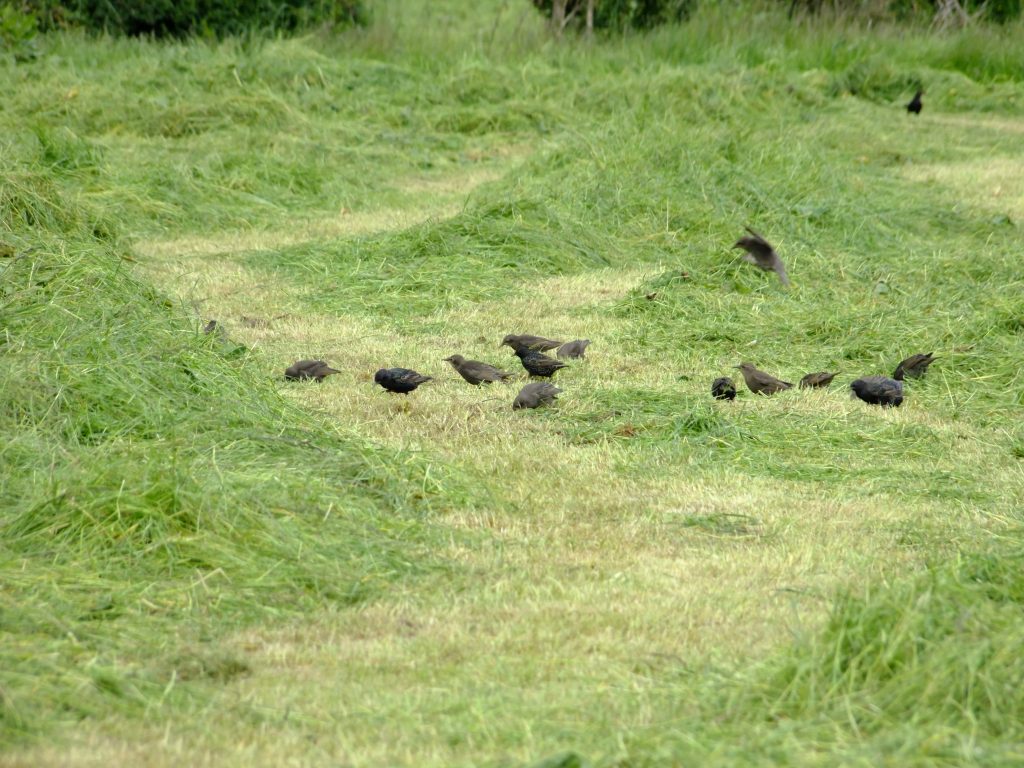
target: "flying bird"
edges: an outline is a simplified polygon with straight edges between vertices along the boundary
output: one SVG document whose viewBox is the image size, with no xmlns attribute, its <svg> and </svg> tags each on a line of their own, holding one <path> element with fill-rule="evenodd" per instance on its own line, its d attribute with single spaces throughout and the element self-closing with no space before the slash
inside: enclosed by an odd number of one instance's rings
<svg viewBox="0 0 1024 768">
<path fill-rule="evenodd" d="M 521 348 L 542 351 L 550 350 L 560 346 L 563 342 L 542 337 L 527 334 L 521 335 L 514 335 L 510 334 L 505 336 L 500 346 L 510 346 L 514 351 Z"/>
<path fill-rule="evenodd" d="M 789 286 L 790 282 L 783 263 L 771 245 L 766 239 L 750 227 L 744 227 L 750 235 L 742 237 L 734 244 L 733 248 L 740 248 L 747 252 L 743 255 L 743 259 L 765 271 L 774 271 L 784 286 Z"/>
<path fill-rule="evenodd" d="M 520 348 L 515 351 L 523 366 L 531 376 L 542 377 L 552 377 L 559 369 L 567 367 L 566 364 L 541 352 L 525 348 Z"/>
<path fill-rule="evenodd" d="M 819 372 L 817 373 L 810 373 L 804 376 L 799 383 L 799 389 L 814 388 L 826 388 L 831 384 L 837 373 Z"/>
<path fill-rule="evenodd" d="M 745 362 L 735 367 L 742 372 L 747 388 L 756 394 L 771 395 L 777 392 L 791 388 L 792 384 L 779 379 L 759 370 L 750 363 Z"/>
<path fill-rule="evenodd" d="M 323 361 L 317 360 L 304 359 L 296 362 L 287 368 L 284 375 L 286 380 L 303 380 L 312 379 L 318 382 L 322 382 L 325 377 L 329 375 L 340 373 L 340 371 L 332 368 Z"/>
<path fill-rule="evenodd" d="M 512 408 L 514 410 L 535 408 L 552 403 L 563 390 L 547 382 L 533 382 L 524 386 L 517 395 L 513 402 Z"/>
<path fill-rule="evenodd" d="M 589 339 L 582 339 L 565 343 L 558 347 L 556 354 L 558 358 L 563 359 L 584 358 L 586 349 L 591 343 Z"/>
<path fill-rule="evenodd" d="M 908 113 L 920 114 L 923 105 L 921 98 L 924 92 L 918 89 L 912 99 L 906 106 Z"/>
<path fill-rule="evenodd" d="M 879 405 L 885 407 L 898 407 L 903 401 L 903 385 L 901 381 L 882 376 L 869 376 L 855 380 L 851 384 L 852 395 L 867 403 Z"/>
<path fill-rule="evenodd" d="M 462 355 L 452 355 L 443 359 L 452 365 L 465 381 L 473 385 L 484 383 L 500 382 L 513 376 L 513 373 L 507 372 L 485 363 L 473 360 L 466 360 Z"/>
<path fill-rule="evenodd" d="M 431 380 L 432 377 L 422 375 L 413 370 L 399 367 L 385 369 L 380 369 L 375 373 L 374 381 L 389 392 L 403 394 L 407 394 L 413 391 L 420 385 Z"/>
<path fill-rule="evenodd" d="M 929 366 L 934 360 L 933 353 L 930 352 L 925 354 L 916 354 L 909 357 L 899 363 L 892 377 L 899 381 L 903 381 L 905 377 L 914 378 L 920 378 L 924 376 Z"/>
<path fill-rule="evenodd" d="M 736 396 L 736 390 L 735 385 L 732 379 L 728 377 L 721 377 L 714 380 L 711 387 L 711 392 L 714 398 L 720 400 L 734 400 Z"/>
</svg>

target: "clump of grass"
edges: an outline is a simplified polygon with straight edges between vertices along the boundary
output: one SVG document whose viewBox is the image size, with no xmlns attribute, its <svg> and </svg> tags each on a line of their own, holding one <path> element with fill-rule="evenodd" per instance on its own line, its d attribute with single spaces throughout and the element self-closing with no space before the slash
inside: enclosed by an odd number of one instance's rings
<svg viewBox="0 0 1024 768">
<path fill-rule="evenodd" d="M 717 536 L 750 537 L 762 535 L 763 527 L 759 520 L 749 515 L 730 513 L 711 513 L 709 514 L 691 514 L 681 518 L 680 523 L 683 527 L 692 528 Z"/>
<path fill-rule="evenodd" d="M 244 260 L 244 265 L 263 270 L 286 270 L 302 281 L 319 286 L 308 295 L 314 307 L 328 311 L 341 306 L 376 317 L 388 317 L 397 323 L 407 317 L 414 323 L 428 313 L 483 300 L 497 300 L 523 289 L 532 280 L 544 275 L 563 274 L 608 264 L 601 241 L 579 221 L 536 199 L 497 203 L 462 213 L 444 222 L 429 222 L 392 235 L 341 240 L 325 245 L 306 245 L 253 254 Z M 335 279 L 343 271 L 345 279 Z"/>
<path fill-rule="evenodd" d="M 1018 751 L 1024 714 L 1024 666 L 1013 650 L 1024 640 L 1024 621 L 1020 612 L 1024 596 L 1020 552 L 1002 551 L 965 556 L 951 564 L 938 564 L 920 577 L 880 590 L 851 594 L 837 603 L 826 631 L 784 657 L 775 669 L 736 700 L 731 711 L 744 719 L 758 711 L 761 721 L 780 723 L 779 734 L 768 739 L 838 745 L 858 741 L 857 752 L 868 755 L 885 753 L 898 743 L 899 754 L 917 755 L 917 759 L 948 759 L 981 764 L 1008 759 Z M 793 731 L 780 726 L 786 722 L 803 724 Z"/>
</svg>

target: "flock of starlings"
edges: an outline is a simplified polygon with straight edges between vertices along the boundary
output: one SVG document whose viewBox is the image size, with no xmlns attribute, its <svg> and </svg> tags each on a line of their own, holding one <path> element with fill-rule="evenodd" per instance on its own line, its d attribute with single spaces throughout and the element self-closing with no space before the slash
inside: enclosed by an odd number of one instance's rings
<svg viewBox="0 0 1024 768">
<path fill-rule="evenodd" d="M 533 335 L 506 335 L 501 345 L 511 347 L 531 377 L 548 378 L 567 364 L 560 360 L 543 353 L 556 348 L 558 358 L 583 358 L 590 340 L 584 339 L 565 343 Z M 483 362 L 471 360 L 456 354 L 445 358 L 467 383 L 477 385 L 503 381 L 516 375 Z M 374 377 L 375 382 L 389 392 L 406 395 L 433 378 L 406 368 L 396 367 L 378 370 Z M 535 408 L 551 403 L 562 390 L 548 382 L 531 382 L 523 387 L 513 401 L 513 409 Z M 285 378 L 289 380 L 309 380 L 322 381 L 326 376 L 340 372 L 320 360 L 301 360 L 286 369 Z"/>
<path fill-rule="evenodd" d="M 509 346 L 520 360 L 530 377 L 550 379 L 557 371 L 567 366 L 561 359 L 583 358 L 590 339 L 564 342 L 531 335 L 505 335 L 501 346 Z M 906 377 L 921 378 L 935 358 L 931 353 L 913 355 L 900 362 L 891 378 L 883 376 L 865 376 L 850 383 L 851 395 L 867 403 L 887 407 L 898 407 L 904 401 L 903 382 Z M 755 230 L 747 226 L 748 235 L 740 238 L 732 247 L 744 250 L 743 259 L 763 270 L 775 272 L 783 286 L 790 286 L 790 281 L 783 263 L 771 244 Z M 465 381 L 473 385 L 503 381 L 515 375 L 489 364 L 456 354 L 445 358 Z M 432 378 L 407 368 L 396 367 L 377 370 L 374 381 L 388 392 L 407 395 Z M 792 388 L 792 384 L 758 369 L 750 362 L 737 365 L 749 390 L 758 395 L 770 395 Z M 527 383 L 519 392 L 511 405 L 514 410 L 534 408 L 552 403 L 562 390 L 547 381 Z M 338 372 L 322 360 L 298 360 L 285 370 L 285 379 L 322 381 L 325 377 Z M 733 400 L 736 396 L 736 386 L 730 377 L 719 377 L 711 385 L 711 395 L 717 400 Z M 829 386 L 837 374 L 826 372 L 809 373 L 799 381 L 799 388 L 824 388 Z M 923 90 L 918 90 L 905 109 L 915 115 L 921 112 Z M 216 326 L 216 321 L 210 321 L 205 330 L 210 333 Z M 557 359 L 543 353 L 557 348 Z"/>
<path fill-rule="evenodd" d="M 532 335 L 505 335 L 501 345 L 510 347 L 531 377 L 549 379 L 559 370 L 568 366 L 561 359 L 583 358 L 590 340 L 560 341 Z M 934 359 L 932 353 L 913 355 L 899 363 L 891 378 L 883 376 L 866 376 L 851 382 L 851 395 L 867 403 L 888 407 L 897 407 L 904 401 L 903 382 L 905 378 L 920 378 Z M 733 246 L 744 251 L 743 258 L 763 270 L 775 272 L 784 286 L 791 285 L 782 261 L 770 243 L 760 234 L 748 227 L 748 236 L 741 237 Z M 504 381 L 514 375 L 489 364 L 456 354 L 445 358 L 465 381 L 473 385 Z M 432 378 L 406 368 L 396 367 L 377 370 L 374 381 L 388 392 L 407 395 Z M 737 366 L 749 390 L 758 395 L 771 395 L 794 386 L 756 368 L 752 363 L 744 362 Z M 520 390 L 511 405 L 514 410 L 534 408 L 551 403 L 562 390 L 546 381 L 528 383 Z M 300 360 L 285 370 L 285 379 L 322 381 L 326 376 L 340 372 L 321 360 Z M 736 386 L 730 377 L 719 377 L 712 382 L 711 393 L 717 400 L 733 400 L 736 396 Z M 799 383 L 800 389 L 828 387 L 837 374 L 826 372 L 806 374 Z M 557 348 L 557 359 L 544 353 Z"/>
</svg>

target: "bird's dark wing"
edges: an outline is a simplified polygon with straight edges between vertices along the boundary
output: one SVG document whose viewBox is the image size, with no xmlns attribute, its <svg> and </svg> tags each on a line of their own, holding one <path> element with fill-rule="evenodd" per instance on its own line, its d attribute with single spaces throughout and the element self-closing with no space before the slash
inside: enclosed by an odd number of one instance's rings
<svg viewBox="0 0 1024 768">
<path fill-rule="evenodd" d="M 399 381 L 405 383 L 418 385 L 426 382 L 432 380 L 432 377 L 422 375 L 413 370 L 407 369 L 400 369 L 402 372 L 395 378 Z"/>
</svg>

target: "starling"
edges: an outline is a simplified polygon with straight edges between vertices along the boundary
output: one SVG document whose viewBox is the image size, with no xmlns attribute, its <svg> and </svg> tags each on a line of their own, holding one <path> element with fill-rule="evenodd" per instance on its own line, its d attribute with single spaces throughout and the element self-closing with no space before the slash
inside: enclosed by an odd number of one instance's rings
<svg viewBox="0 0 1024 768">
<path fill-rule="evenodd" d="M 934 360 L 932 352 L 925 354 L 916 354 L 909 357 L 899 363 L 892 377 L 899 381 L 903 381 L 905 377 L 916 378 L 920 378 L 924 376 L 929 366 Z"/>
<path fill-rule="evenodd" d="M 523 366 L 531 376 L 544 377 L 551 377 L 558 370 L 568 366 L 564 363 L 538 351 L 526 348 L 521 348 L 516 350 L 515 354 L 520 358 Z"/>
<path fill-rule="evenodd" d="M 714 398 L 720 400 L 734 400 L 736 396 L 736 390 L 735 385 L 732 379 L 728 377 L 721 377 L 714 380 L 711 387 L 711 392 Z"/>
<path fill-rule="evenodd" d="M 513 373 L 507 372 L 485 363 L 479 361 L 467 360 L 461 355 L 453 355 L 443 360 L 449 362 L 462 377 L 467 382 L 474 385 L 499 381 L 512 377 Z"/>
<path fill-rule="evenodd" d="M 906 106 L 907 111 L 916 115 L 920 113 L 923 107 L 921 97 L 924 92 L 919 88 L 912 99 Z"/>
<path fill-rule="evenodd" d="M 407 394 L 415 390 L 419 385 L 431 380 L 432 377 L 422 375 L 411 369 L 397 367 L 386 369 L 380 369 L 375 373 L 374 381 L 386 390 L 393 393 Z"/>
<path fill-rule="evenodd" d="M 851 384 L 852 395 L 867 403 L 891 407 L 898 407 L 903 401 L 903 385 L 901 381 L 881 376 L 869 376 L 855 380 Z"/>
<path fill-rule="evenodd" d="M 799 384 L 799 388 L 803 389 L 808 388 L 826 388 L 831 384 L 837 373 L 819 372 L 817 373 L 809 373 L 802 378 Z"/>
<path fill-rule="evenodd" d="M 735 367 L 742 372 L 748 389 L 756 394 L 771 395 L 775 393 L 792 387 L 791 383 L 783 381 L 757 369 L 750 363 L 745 362 Z"/>
<path fill-rule="evenodd" d="M 508 334 L 504 338 L 500 346 L 509 345 L 515 352 L 519 349 L 530 349 L 540 351 L 546 351 L 560 346 L 563 342 L 532 335 L 514 335 Z"/>
<path fill-rule="evenodd" d="M 300 380 L 313 379 L 320 383 L 328 375 L 340 373 L 341 372 L 328 366 L 324 361 L 304 359 L 306 360 L 300 360 L 287 368 L 284 375 L 287 380 Z"/>
<path fill-rule="evenodd" d="M 547 382 L 534 382 L 526 385 L 522 388 L 514 400 L 512 406 L 513 410 L 528 408 L 534 408 L 552 403 L 563 390 Z"/>
<path fill-rule="evenodd" d="M 581 358 L 585 358 L 585 350 L 591 343 L 589 339 L 570 341 L 564 344 L 558 348 L 556 353 L 558 358 L 562 359 Z"/>
<path fill-rule="evenodd" d="M 745 253 L 743 259 L 763 270 L 776 272 L 782 284 L 787 287 L 790 283 L 784 265 L 772 246 L 758 233 L 750 227 L 745 227 L 751 236 L 740 238 L 732 247 L 744 249 Z"/>
</svg>

